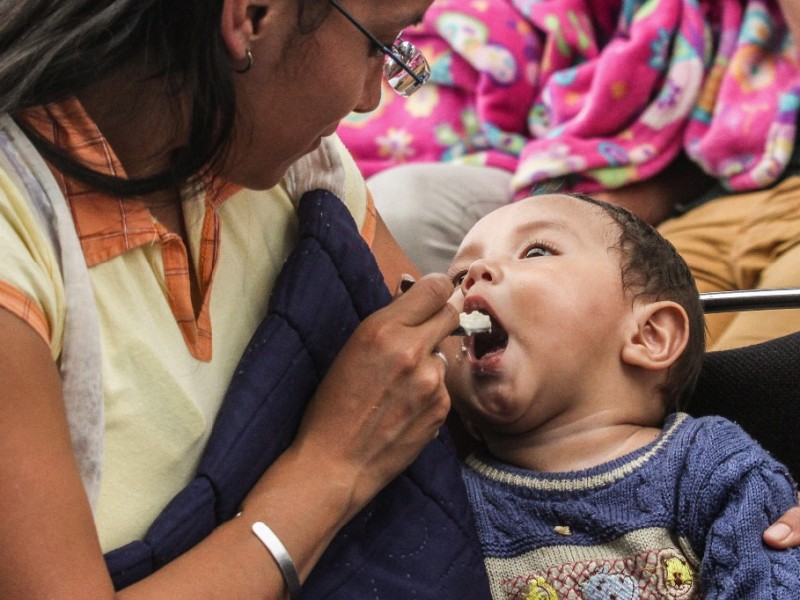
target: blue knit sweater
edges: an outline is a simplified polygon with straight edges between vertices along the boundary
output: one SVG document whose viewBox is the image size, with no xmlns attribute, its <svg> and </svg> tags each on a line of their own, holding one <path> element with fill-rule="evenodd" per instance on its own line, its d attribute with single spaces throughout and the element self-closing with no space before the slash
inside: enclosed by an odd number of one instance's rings
<svg viewBox="0 0 800 600">
<path fill-rule="evenodd" d="M 800 599 L 800 550 L 775 551 L 762 544 L 762 531 L 796 502 L 795 485 L 785 468 L 769 456 L 738 425 L 718 417 L 694 419 L 684 414 L 670 415 L 658 440 L 617 460 L 583 471 L 553 474 L 528 471 L 500 463 L 482 451 L 467 458 L 463 473 L 479 532 L 494 599 L 515 600 L 571 598 L 588 600 L 670 598 Z"/>
</svg>

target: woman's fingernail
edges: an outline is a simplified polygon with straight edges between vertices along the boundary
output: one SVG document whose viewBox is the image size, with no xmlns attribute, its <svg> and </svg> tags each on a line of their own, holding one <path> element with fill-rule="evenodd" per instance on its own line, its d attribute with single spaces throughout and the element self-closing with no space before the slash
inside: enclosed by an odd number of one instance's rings
<svg viewBox="0 0 800 600">
<path fill-rule="evenodd" d="M 407 291 L 412 287 L 415 282 L 415 280 L 412 276 L 408 275 L 402 275 L 400 282 L 398 287 L 400 292 L 403 293 Z"/>
</svg>

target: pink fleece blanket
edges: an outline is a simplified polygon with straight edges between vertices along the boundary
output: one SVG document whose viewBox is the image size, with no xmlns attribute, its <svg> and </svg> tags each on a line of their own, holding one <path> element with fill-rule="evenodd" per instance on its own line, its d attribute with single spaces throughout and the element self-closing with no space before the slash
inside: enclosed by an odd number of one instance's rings
<svg viewBox="0 0 800 600">
<path fill-rule="evenodd" d="M 436 0 L 420 25 L 403 34 L 423 51 L 433 68 L 432 82 L 406 100 L 385 89 L 379 109 L 369 115 L 351 115 L 338 129 L 366 176 L 403 162 L 456 161 L 496 166 L 512 171 L 515 191 L 524 194 L 537 182 L 567 175 L 575 188 L 587 191 L 617 187 L 653 176 L 682 151 L 731 190 L 748 190 L 767 186 L 783 172 L 793 148 L 800 104 L 800 56 L 774 0 Z"/>
</svg>

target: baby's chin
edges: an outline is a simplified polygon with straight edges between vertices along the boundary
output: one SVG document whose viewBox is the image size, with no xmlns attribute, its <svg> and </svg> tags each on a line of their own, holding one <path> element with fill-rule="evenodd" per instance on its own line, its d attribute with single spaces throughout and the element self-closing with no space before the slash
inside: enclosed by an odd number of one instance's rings
<svg viewBox="0 0 800 600">
<path fill-rule="evenodd" d="M 510 394 L 504 389 L 505 385 L 497 382 L 488 386 L 485 382 L 474 390 L 474 395 L 472 399 L 473 406 L 471 410 L 476 416 L 476 420 L 492 428 L 501 428 L 512 427 L 528 410 L 528 401 L 524 402 Z"/>
</svg>

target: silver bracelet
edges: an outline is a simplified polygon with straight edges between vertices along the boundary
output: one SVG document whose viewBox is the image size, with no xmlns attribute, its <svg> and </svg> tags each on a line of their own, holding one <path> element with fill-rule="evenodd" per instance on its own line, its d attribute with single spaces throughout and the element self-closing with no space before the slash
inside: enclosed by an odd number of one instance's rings
<svg viewBox="0 0 800 600">
<path fill-rule="evenodd" d="M 262 522 L 255 522 L 251 527 L 253 532 L 263 544 L 272 556 L 280 570 L 288 590 L 290 600 L 296 600 L 300 598 L 301 586 L 295 565 L 290 555 L 284 545 L 271 529 L 267 525 Z"/>
</svg>

